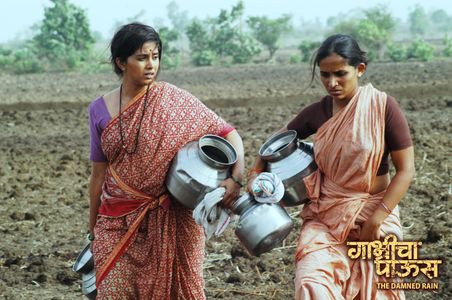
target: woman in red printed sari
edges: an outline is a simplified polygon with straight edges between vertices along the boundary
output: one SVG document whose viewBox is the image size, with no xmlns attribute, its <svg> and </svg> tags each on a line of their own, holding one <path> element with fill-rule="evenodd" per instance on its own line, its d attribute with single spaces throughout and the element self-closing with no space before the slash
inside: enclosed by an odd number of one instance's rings
<svg viewBox="0 0 452 300">
<path fill-rule="evenodd" d="M 371 85 L 359 86 L 358 81 L 367 68 L 366 56 L 352 36 L 334 35 L 325 40 L 318 50 L 313 65 L 312 80 L 317 66 L 320 71 L 320 79 L 328 93 L 324 98 L 304 109 L 280 131 L 296 130 L 299 138 L 303 139 L 314 134 L 314 152 L 318 170 L 304 179 L 310 202 L 303 207 L 301 215 L 303 220 L 296 256 L 295 299 L 404 299 L 403 290 L 378 290 L 375 283 L 398 279 L 376 276 L 373 261 L 360 259 L 353 260 L 348 257 L 346 241 L 375 241 L 393 233 L 401 241 L 402 235 L 398 204 L 406 192 L 414 175 L 414 157 L 412 143 L 407 122 L 394 98 L 378 90 Z M 258 158 L 248 176 L 249 183 L 264 167 L 264 163 Z M 395 175 L 390 179 L 388 163 L 389 154 L 395 167 Z"/>
<path fill-rule="evenodd" d="M 123 79 L 119 87 L 92 102 L 89 107 L 91 159 L 93 163 L 90 185 L 90 213 L 89 228 L 95 265 L 98 299 L 205 299 L 202 269 L 205 241 L 202 227 L 195 224 L 190 211 L 169 198 L 164 182 L 172 160 L 180 148 L 190 141 L 197 140 L 205 134 L 215 134 L 226 138 L 238 151 L 238 161 L 233 167 L 232 176 L 221 183 L 226 189 L 222 204 L 229 207 L 239 194 L 243 165 L 243 145 L 240 137 L 234 129 L 191 94 L 168 83 L 155 81 L 159 71 L 162 52 L 162 44 L 158 34 L 152 27 L 137 23 L 133 23 L 124 26 L 116 33 L 111 42 L 111 61 L 115 71 Z"/>
</svg>

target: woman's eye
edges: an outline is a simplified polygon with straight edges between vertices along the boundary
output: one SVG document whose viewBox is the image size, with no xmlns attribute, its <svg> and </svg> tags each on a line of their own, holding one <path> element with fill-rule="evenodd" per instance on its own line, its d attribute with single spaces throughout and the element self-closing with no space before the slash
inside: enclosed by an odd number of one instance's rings
<svg viewBox="0 0 452 300">
<path fill-rule="evenodd" d="M 320 72 L 320 76 L 324 78 L 325 78 L 329 77 L 329 73 L 325 72 Z"/>
</svg>

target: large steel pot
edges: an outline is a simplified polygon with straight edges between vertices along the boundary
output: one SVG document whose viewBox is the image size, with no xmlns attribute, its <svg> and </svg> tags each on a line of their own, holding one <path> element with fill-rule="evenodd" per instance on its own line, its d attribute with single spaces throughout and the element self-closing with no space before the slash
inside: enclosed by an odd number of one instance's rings
<svg viewBox="0 0 452 300">
<path fill-rule="evenodd" d="M 169 192 L 178 202 L 189 208 L 194 209 L 207 193 L 217 188 L 222 181 L 229 177 L 231 172 L 231 168 L 237 160 L 237 154 L 233 146 L 227 140 L 215 135 L 205 135 L 197 141 L 190 142 L 180 149 L 174 159 L 166 179 L 166 185 Z"/>
<path fill-rule="evenodd" d="M 293 224 L 290 217 L 287 213 L 284 208 L 276 204 L 261 203 L 257 202 L 251 194 L 245 193 L 234 202 L 232 209 L 235 214 L 240 215 L 235 231 L 236 235 L 250 254 L 257 256 L 263 253 L 270 251 L 284 240 L 290 232 Z"/>
<path fill-rule="evenodd" d="M 259 155 L 266 163 L 266 171 L 277 174 L 284 184 L 285 189 L 285 193 L 280 202 L 285 206 L 295 206 L 308 202 L 306 195 L 306 191 L 303 178 L 309 175 L 318 168 L 315 162 L 312 144 L 304 142 L 298 142 L 297 138 L 297 134 L 295 130 L 290 130 L 272 136 L 262 145 L 259 151 Z"/>
</svg>

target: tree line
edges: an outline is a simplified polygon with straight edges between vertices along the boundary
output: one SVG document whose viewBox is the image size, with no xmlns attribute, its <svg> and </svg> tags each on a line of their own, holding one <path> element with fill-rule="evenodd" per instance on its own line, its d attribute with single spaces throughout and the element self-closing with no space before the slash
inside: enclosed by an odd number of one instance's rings
<svg viewBox="0 0 452 300">
<path fill-rule="evenodd" d="M 408 42 L 394 41 L 397 21 L 383 4 L 361 11 L 359 15 L 330 17 L 327 21 L 329 28 L 316 35 L 318 39 L 309 39 L 307 34 L 293 25 L 293 17 L 287 14 L 276 18 L 269 18 L 265 16 L 244 16 L 245 9 L 244 2 L 240 0 L 229 9 L 222 9 L 217 16 L 203 19 L 194 18 L 190 19 L 186 11 L 180 11 L 176 1 L 170 2 L 167 7 L 170 26 L 156 26 L 165 45 L 165 51 L 162 64 L 164 68 L 170 69 L 180 67 L 183 53 L 188 52 L 190 62 L 196 66 L 226 65 L 250 63 L 255 62 L 259 56 L 261 61 L 274 61 L 276 52 L 282 47 L 282 40 L 292 34 L 298 37 L 297 52 L 288 58 L 288 63 L 308 62 L 323 37 L 335 33 L 349 34 L 355 37 L 367 50 L 371 60 L 390 60 L 396 62 L 412 59 L 426 61 L 430 60 L 437 56 L 452 57 L 452 39 L 447 36 L 452 27 L 452 17 L 441 9 L 428 13 L 420 5 L 416 5 L 408 14 L 409 31 L 411 35 Z M 68 0 L 51 0 L 51 6 L 45 8 L 43 20 L 39 25 L 34 36 L 18 48 L 10 48 L 0 45 L 0 67 L 2 71 L 21 73 L 30 73 L 53 70 L 62 71 L 78 69 L 88 65 L 99 59 L 94 48 L 96 40 L 95 35 L 90 28 L 86 12 L 73 4 Z M 434 45 L 424 40 L 430 29 L 443 34 L 442 42 L 438 45 Z M 189 46 L 189 51 L 185 51 L 185 45 Z M 139 18 L 139 15 L 129 21 Z"/>
</svg>

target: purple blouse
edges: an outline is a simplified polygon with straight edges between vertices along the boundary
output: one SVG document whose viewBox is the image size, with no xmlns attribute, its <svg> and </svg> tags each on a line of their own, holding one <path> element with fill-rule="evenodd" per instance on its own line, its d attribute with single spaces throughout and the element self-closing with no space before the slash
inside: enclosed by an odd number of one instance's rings
<svg viewBox="0 0 452 300">
<path fill-rule="evenodd" d="M 103 96 L 102 96 L 90 103 L 88 110 L 89 119 L 90 135 L 90 160 L 96 162 L 107 162 L 107 158 L 102 150 L 101 145 L 101 135 L 103 131 L 111 119 L 110 113 L 109 113 L 104 100 Z"/>
</svg>

